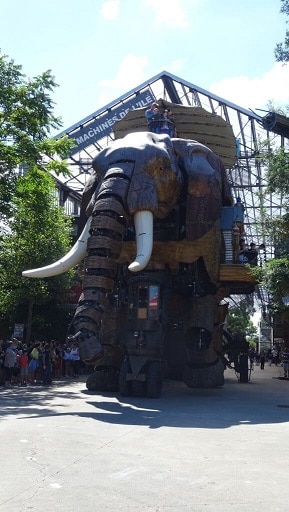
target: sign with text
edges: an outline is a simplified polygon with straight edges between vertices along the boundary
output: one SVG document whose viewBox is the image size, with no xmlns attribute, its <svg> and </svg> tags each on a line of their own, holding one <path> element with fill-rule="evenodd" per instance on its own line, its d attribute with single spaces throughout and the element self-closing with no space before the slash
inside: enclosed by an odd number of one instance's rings
<svg viewBox="0 0 289 512">
<path fill-rule="evenodd" d="M 114 123 L 122 119 L 126 115 L 128 111 L 146 107 L 148 108 L 155 99 L 149 88 L 148 88 L 130 100 L 124 102 L 113 110 L 109 111 L 104 115 L 92 120 L 84 126 L 77 129 L 73 134 L 69 134 L 69 137 L 75 139 L 76 144 L 77 144 L 70 154 L 73 155 L 90 145 L 96 142 L 110 133 L 111 133 Z"/>
<path fill-rule="evenodd" d="M 14 337 L 18 339 L 23 339 L 24 328 L 24 324 L 14 324 L 13 338 Z"/>
</svg>

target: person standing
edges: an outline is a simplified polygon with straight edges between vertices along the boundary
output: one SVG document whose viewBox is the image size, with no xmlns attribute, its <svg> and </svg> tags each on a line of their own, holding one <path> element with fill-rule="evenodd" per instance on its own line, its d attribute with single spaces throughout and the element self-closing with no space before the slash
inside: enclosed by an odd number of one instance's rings
<svg viewBox="0 0 289 512">
<path fill-rule="evenodd" d="M 9 341 L 5 352 L 4 366 L 5 370 L 5 387 L 9 388 L 12 387 L 11 381 L 13 373 L 13 370 L 15 366 L 16 362 L 16 354 L 14 350 L 13 349 L 13 341 Z"/>
<path fill-rule="evenodd" d="M 72 369 L 70 351 L 71 353 L 71 347 L 68 345 L 67 344 L 64 348 L 63 353 L 63 361 L 64 377 L 67 378 L 72 378 Z"/>
<path fill-rule="evenodd" d="M 61 378 L 62 376 L 62 348 L 60 343 L 56 344 L 56 345 L 54 349 L 54 377 L 57 378 Z"/>
<path fill-rule="evenodd" d="M 36 383 L 36 373 L 39 366 L 39 359 L 40 343 L 37 343 L 32 349 L 30 353 L 30 360 L 28 368 L 29 377 L 29 381 L 31 385 Z"/>
<path fill-rule="evenodd" d="M 29 366 L 28 352 L 25 348 L 20 356 L 19 361 L 20 370 L 21 386 L 27 386 L 28 374 L 28 364 Z"/>
<path fill-rule="evenodd" d="M 260 369 L 263 370 L 264 370 L 265 362 L 265 356 L 263 352 L 260 355 Z"/>
<path fill-rule="evenodd" d="M 150 131 L 154 133 L 160 133 L 160 125 L 159 120 L 161 116 L 159 110 L 159 106 L 157 103 L 153 103 L 150 108 L 146 110 L 145 115 L 148 125 Z"/>
<path fill-rule="evenodd" d="M 177 136 L 176 131 L 175 125 L 174 116 L 171 110 L 168 109 L 168 120 L 170 129 L 169 132 L 170 137 L 172 137 L 172 138 Z"/>
<path fill-rule="evenodd" d="M 284 374 L 284 378 L 289 378 L 289 348 L 285 347 L 281 355 L 281 360 L 283 368 Z"/>
<path fill-rule="evenodd" d="M 42 377 L 42 383 L 44 386 L 48 386 L 51 384 L 52 380 L 52 360 L 51 347 L 49 343 L 45 343 L 44 349 L 42 353 L 42 370 L 43 368 Z"/>
<path fill-rule="evenodd" d="M 239 262 L 242 263 L 248 263 L 248 259 L 246 255 L 248 251 L 248 246 L 244 238 L 241 238 L 239 242 Z"/>
<path fill-rule="evenodd" d="M 161 119 L 160 126 L 160 134 L 165 134 L 169 135 L 170 133 L 170 129 L 168 115 L 168 110 L 164 110 L 164 111 L 160 119 Z"/>
<path fill-rule="evenodd" d="M 278 364 L 278 353 L 275 347 L 273 347 L 271 352 L 272 356 L 272 364 L 275 364 L 276 367 Z"/>
<path fill-rule="evenodd" d="M 72 346 L 70 353 L 70 358 L 72 369 L 72 376 L 76 377 L 79 376 L 80 370 L 79 372 L 80 359 L 78 347 L 76 343 L 73 343 Z"/>
<path fill-rule="evenodd" d="M 273 357 L 272 355 L 272 351 L 270 348 L 268 351 L 268 354 L 267 354 L 269 366 L 272 366 L 272 361 Z"/>
</svg>

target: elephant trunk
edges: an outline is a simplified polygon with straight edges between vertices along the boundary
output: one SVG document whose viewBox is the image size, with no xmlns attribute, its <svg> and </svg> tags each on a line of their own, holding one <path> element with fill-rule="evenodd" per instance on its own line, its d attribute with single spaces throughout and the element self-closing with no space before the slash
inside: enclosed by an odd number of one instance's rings
<svg viewBox="0 0 289 512">
<path fill-rule="evenodd" d="M 98 335 L 103 314 L 109 303 L 109 296 L 115 288 L 117 279 L 118 262 L 122 246 L 122 241 L 126 231 L 129 217 L 122 204 L 126 204 L 127 191 L 129 187 L 129 180 L 120 175 L 116 169 L 110 171 L 100 187 L 95 205 L 93 210 L 90 228 L 90 236 L 87 242 L 87 256 L 85 260 L 85 274 L 83 280 L 83 293 L 79 301 L 73 320 L 74 330 L 81 333 L 82 340 L 79 346 L 80 358 L 88 364 L 94 364 L 102 358 L 104 353 L 103 347 L 99 341 Z M 149 261 L 152 249 L 152 214 L 148 212 L 135 212 L 137 244 L 137 256 L 130 270 L 137 271 L 141 270 Z M 150 219 L 149 228 L 146 227 L 147 221 L 143 221 L 143 217 Z"/>
<path fill-rule="evenodd" d="M 117 277 L 117 261 L 121 251 L 122 241 L 127 225 L 128 218 L 120 204 L 113 197 L 108 200 L 101 200 L 97 202 L 91 221 L 90 235 L 87 245 L 88 256 L 85 261 L 85 273 L 83 281 L 83 292 L 75 313 L 74 324 L 75 329 L 82 332 L 87 331 L 95 334 L 98 330 L 104 311 L 108 304 L 108 295 L 114 290 Z M 136 272 L 142 270 L 147 264 L 151 256 L 153 241 L 153 217 L 151 212 L 136 212 L 134 218 L 135 222 L 137 249 L 137 255 L 134 262 L 129 266 L 129 270 Z"/>
<path fill-rule="evenodd" d="M 126 230 L 128 219 L 123 207 L 115 198 L 110 197 L 98 200 L 93 211 L 90 229 L 90 236 L 87 242 L 87 251 L 88 255 L 85 260 L 85 274 L 83 280 L 83 292 L 74 316 L 74 328 L 79 331 L 89 333 L 94 335 L 99 329 L 100 322 L 104 311 L 108 303 L 107 295 L 114 290 L 117 276 L 117 261 L 120 254 L 123 236 Z"/>
</svg>

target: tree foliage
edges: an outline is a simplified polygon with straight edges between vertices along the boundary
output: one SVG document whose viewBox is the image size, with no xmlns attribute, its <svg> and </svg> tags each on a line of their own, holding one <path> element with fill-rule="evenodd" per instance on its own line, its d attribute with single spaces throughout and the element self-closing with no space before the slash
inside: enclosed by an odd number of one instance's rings
<svg viewBox="0 0 289 512">
<path fill-rule="evenodd" d="M 249 336 L 255 336 L 257 332 L 256 328 L 253 323 L 250 317 L 251 311 L 247 306 L 246 302 L 242 302 L 237 306 L 230 309 L 227 318 L 227 326 L 228 330 L 232 336 L 236 339 L 241 340 Z"/>
<path fill-rule="evenodd" d="M 289 32 L 287 29 L 286 31 L 284 41 L 285 42 L 279 43 L 277 44 L 275 48 L 275 55 L 276 61 L 285 63 L 289 61 Z M 280 12 L 288 16 L 289 16 L 289 0 L 281 0 L 281 8 Z"/>
<path fill-rule="evenodd" d="M 63 211 L 58 205 L 54 180 L 49 173 L 71 175 L 65 160 L 74 144 L 69 138 L 63 137 L 57 140 L 51 137 L 51 130 L 61 127 L 61 120 L 53 114 L 54 104 L 50 96 L 57 85 L 49 69 L 35 78 L 27 78 L 22 71 L 22 67 L 6 56 L 0 53 L 0 218 L 8 229 L 1 235 L 0 266 L 0 322 L 11 327 L 14 322 L 24 322 L 29 311 L 34 307 L 34 323 L 47 329 L 49 322 L 46 313 L 49 309 L 51 319 L 57 317 L 58 306 L 62 301 L 64 292 L 70 285 L 70 274 L 47 279 L 28 279 L 22 277 L 21 272 L 26 269 L 43 266 L 54 261 L 68 250 L 71 244 L 70 223 Z"/>
<path fill-rule="evenodd" d="M 15 189 L 17 177 L 17 168 L 24 164 L 28 168 L 35 166 L 52 170 L 57 174 L 69 173 L 66 164 L 60 159 L 67 156 L 73 144 L 66 136 L 56 140 L 50 137 L 51 128 L 55 129 L 61 127 L 61 120 L 53 115 L 53 102 L 50 96 L 57 84 L 55 82 L 50 70 L 46 71 L 39 76 L 29 80 L 22 72 L 22 67 L 16 64 L 5 55 L 0 55 L 0 217 L 5 218 L 9 217 L 11 197 Z"/>
<path fill-rule="evenodd" d="M 288 211 L 289 203 L 289 152 L 283 147 L 267 152 L 263 152 L 263 164 L 267 170 L 265 174 L 266 188 L 266 193 L 276 195 L 276 201 L 280 202 L 284 212 L 282 215 L 273 217 L 264 212 L 262 214 L 262 224 L 267 235 L 271 240 L 275 250 L 275 259 L 270 260 L 262 267 L 251 268 L 251 271 L 255 276 L 257 280 L 267 291 L 270 297 L 270 302 L 268 306 L 269 313 L 274 316 L 282 312 L 284 318 L 289 315 L 286 311 L 282 298 L 289 295 L 289 215 Z"/>
<path fill-rule="evenodd" d="M 18 178 L 12 204 L 12 211 L 13 215 L 8 224 L 10 233 L 2 235 L 0 257 L 0 305 L 1 317 L 9 320 L 10 324 L 22 320 L 19 316 L 25 305 L 26 309 L 29 302 L 38 305 L 54 302 L 60 304 L 66 290 L 71 286 L 71 273 L 47 279 L 33 279 L 23 278 L 21 274 L 24 269 L 41 267 L 52 262 L 58 257 L 62 256 L 71 247 L 71 222 L 62 209 L 58 206 L 55 194 L 55 186 L 53 178 L 46 172 L 35 167 L 30 169 L 26 175 Z"/>
<path fill-rule="evenodd" d="M 289 152 L 285 147 L 281 147 L 272 152 L 267 153 L 267 171 L 266 175 L 267 187 L 267 191 L 270 193 L 277 193 L 281 195 L 284 199 L 288 201 L 289 189 Z"/>
<path fill-rule="evenodd" d="M 265 192 L 273 195 L 276 194 L 276 201 L 280 201 L 284 211 L 283 215 L 273 217 L 263 215 L 262 223 L 266 230 L 267 236 L 269 236 L 275 249 L 275 259 L 270 260 L 262 267 L 251 268 L 251 270 L 260 284 L 266 289 L 269 295 L 270 299 L 268 306 L 269 313 L 275 318 L 277 317 L 282 318 L 284 325 L 289 323 L 289 308 L 284 304 L 283 299 L 289 295 L 289 181 L 289 158 L 288 143 L 279 148 L 274 147 L 269 140 L 263 142 L 263 150 L 260 151 L 262 165 L 266 168 L 265 180 L 267 184 Z M 285 39 L 283 43 L 278 43 L 275 49 L 275 56 L 276 60 L 285 63 L 289 62 L 289 31 L 286 31 Z M 289 0 L 281 0 L 281 12 L 289 17 Z"/>
</svg>

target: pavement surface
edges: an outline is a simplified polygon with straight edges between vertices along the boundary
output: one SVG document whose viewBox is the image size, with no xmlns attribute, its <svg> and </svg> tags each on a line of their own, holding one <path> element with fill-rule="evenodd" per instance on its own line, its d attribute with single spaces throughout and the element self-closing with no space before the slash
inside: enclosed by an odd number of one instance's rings
<svg viewBox="0 0 289 512">
<path fill-rule="evenodd" d="M 289 380 L 281 380 L 282 368 L 265 365 L 265 371 L 256 366 L 248 383 L 239 383 L 233 370 L 225 370 L 225 387 L 212 390 L 191 390 L 181 382 L 165 381 L 161 399 L 122 398 L 117 394 L 108 393 L 98 394 L 86 391 L 84 378 L 74 381 L 57 382 L 50 388 L 36 386 L 24 388 L 0 389 L 0 455 L 1 467 L 0 508 L 1 512 L 179 512 L 289 512 Z"/>
</svg>

